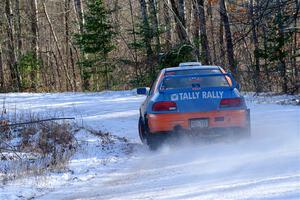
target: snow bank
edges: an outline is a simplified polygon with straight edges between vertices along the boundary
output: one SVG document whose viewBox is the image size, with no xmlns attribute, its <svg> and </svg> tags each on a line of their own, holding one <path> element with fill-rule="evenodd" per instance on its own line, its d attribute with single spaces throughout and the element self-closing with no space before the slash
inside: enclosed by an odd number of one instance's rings
<svg viewBox="0 0 300 200">
<path fill-rule="evenodd" d="M 246 92 L 248 93 L 244 93 L 244 95 L 246 98 L 248 102 L 253 102 L 259 104 L 270 104 L 289 105 L 300 105 L 300 96 L 298 95 L 289 95 L 283 94 L 285 95 L 279 95 L 275 93 L 269 92 L 271 93 L 262 93 Z"/>
</svg>

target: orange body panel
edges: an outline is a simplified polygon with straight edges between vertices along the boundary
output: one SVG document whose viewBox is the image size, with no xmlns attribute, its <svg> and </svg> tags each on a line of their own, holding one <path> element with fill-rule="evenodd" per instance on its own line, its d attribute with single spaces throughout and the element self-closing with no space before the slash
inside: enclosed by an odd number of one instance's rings
<svg viewBox="0 0 300 200">
<path fill-rule="evenodd" d="M 222 111 L 201 112 L 191 113 L 181 113 L 159 114 L 147 114 L 150 132 L 155 133 L 155 132 L 172 131 L 177 125 L 184 129 L 190 129 L 190 119 L 204 118 L 208 118 L 209 123 L 209 127 L 215 128 L 220 127 L 220 128 L 239 127 L 246 127 L 247 123 L 247 110 L 226 110 Z M 224 121 L 219 121 L 214 118 L 224 117 Z"/>
</svg>

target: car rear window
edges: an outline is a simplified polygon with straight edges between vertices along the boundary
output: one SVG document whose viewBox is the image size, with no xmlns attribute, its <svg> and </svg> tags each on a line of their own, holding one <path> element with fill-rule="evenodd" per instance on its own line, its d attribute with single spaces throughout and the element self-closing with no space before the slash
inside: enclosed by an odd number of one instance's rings
<svg viewBox="0 0 300 200">
<path fill-rule="evenodd" d="M 225 76 L 215 76 L 199 77 L 195 76 L 195 77 L 169 77 L 165 77 L 163 81 L 161 86 L 161 90 L 175 89 L 184 88 L 194 88 L 213 87 L 229 87 L 228 81 L 226 80 Z"/>
</svg>

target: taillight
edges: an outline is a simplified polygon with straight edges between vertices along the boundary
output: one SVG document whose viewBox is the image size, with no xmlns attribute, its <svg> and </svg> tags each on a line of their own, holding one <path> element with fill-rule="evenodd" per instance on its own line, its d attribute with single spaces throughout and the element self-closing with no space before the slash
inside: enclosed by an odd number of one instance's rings
<svg viewBox="0 0 300 200">
<path fill-rule="evenodd" d="M 222 99 L 220 103 L 220 106 L 223 107 L 237 107 L 241 106 L 242 102 L 241 98 L 232 98 L 230 99 Z"/>
<path fill-rule="evenodd" d="M 175 102 L 167 101 L 163 102 L 157 102 L 153 104 L 152 110 L 155 111 L 173 111 L 177 110 L 177 106 Z"/>
</svg>

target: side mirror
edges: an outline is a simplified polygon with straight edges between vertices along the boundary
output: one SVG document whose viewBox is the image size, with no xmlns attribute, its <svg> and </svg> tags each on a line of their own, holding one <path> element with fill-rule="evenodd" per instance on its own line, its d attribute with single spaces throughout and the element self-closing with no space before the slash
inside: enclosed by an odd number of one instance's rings
<svg viewBox="0 0 300 200">
<path fill-rule="evenodd" d="M 148 95 L 149 90 L 150 89 L 145 87 L 143 88 L 138 88 L 137 90 L 137 94 L 140 95 Z"/>
</svg>

